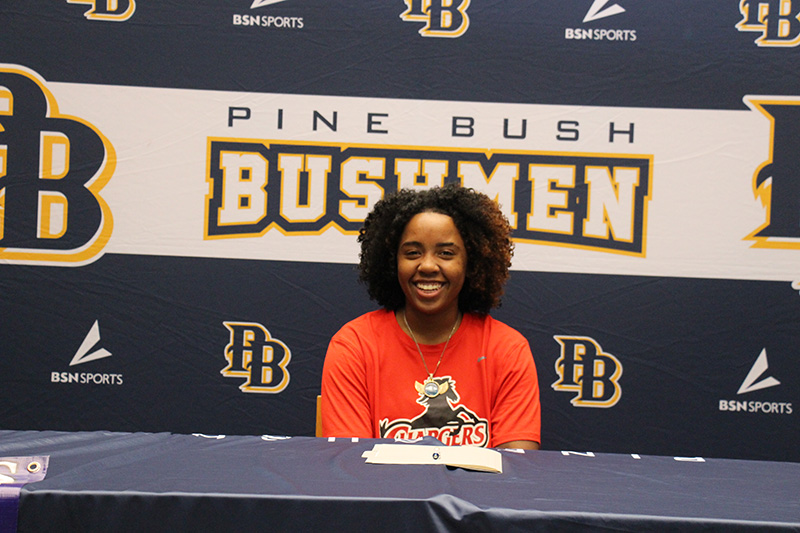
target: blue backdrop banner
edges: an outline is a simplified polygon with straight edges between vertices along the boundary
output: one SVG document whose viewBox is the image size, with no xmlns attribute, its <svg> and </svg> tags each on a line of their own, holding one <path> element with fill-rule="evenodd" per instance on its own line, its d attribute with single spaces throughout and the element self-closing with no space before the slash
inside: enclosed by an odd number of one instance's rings
<svg viewBox="0 0 800 533">
<path fill-rule="evenodd" d="M 311 435 L 327 341 L 345 322 L 375 307 L 357 280 L 357 231 L 374 203 L 398 188 L 460 183 L 495 197 L 514 228 L 516 248 L 511 279 L 496 317 L 522 332 L 531 344 L 540 379 L 544 448 L 797 461 L 800 317 L 800 76 L 794 66 L 800 49 L 800 1 L 773 0 L 716 2 L 609 0 L 515 2 L 425 1 L 212 0 L 159 2 L 139 0 L 13 0 L 0 3 L 0 427 L 8 429 L 167 431 L 186 433 Z"/>
</svg>

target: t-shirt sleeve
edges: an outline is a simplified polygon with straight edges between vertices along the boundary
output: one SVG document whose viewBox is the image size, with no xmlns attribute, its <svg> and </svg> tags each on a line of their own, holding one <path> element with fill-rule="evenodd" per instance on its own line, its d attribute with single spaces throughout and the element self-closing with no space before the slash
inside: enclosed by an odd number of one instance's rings
<svg viewBox="0 0 800 533">
<path fill-rule="evenodd" d="M 502 359 L 498 361 L 496 378 L 497 386 L 492 411 L 492 446 L 497 446 L 510 441 L 525 440 L 541 443 L 541 418 L 538 379 L 534 361 L 528 342 L 520 334 L 502 353 Z"/>
<path fill-rule="evenodd" d="M 373 432 L 364 359 L 356 333 L 350 325 L 346 325 L 332 338 L 327 351 L 323 367 L 321 416 L 322 426 L 323 437 L 353 437 L 372 438 Z"/>
</svg>

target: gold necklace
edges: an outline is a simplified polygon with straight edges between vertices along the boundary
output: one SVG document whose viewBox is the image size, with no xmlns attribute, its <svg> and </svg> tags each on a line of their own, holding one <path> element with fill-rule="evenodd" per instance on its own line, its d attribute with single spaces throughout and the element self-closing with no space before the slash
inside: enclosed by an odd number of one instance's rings
<svg viewBox="0 0 800 533">
<path fill-rule="evenodd" d="M 423 391 L 426 396 L 430 398 L 434 398 L 440 394 L 440 389 L 439 385 L 433 378 L 434 374 L 438 371 L 439 366 L 442 361 L 443 356 L 459 322 L 459 318 L 458 316 L 447 339 L 436 366 L 433 372 L 429 371 L 428 367 L 423 354 L 412 330 L 407 320 L 405 310 L 403 310 L 403 317 L 405 325 L 409 332 L 420 356 L 428 376 L 423 385 Z"/>
</svg>

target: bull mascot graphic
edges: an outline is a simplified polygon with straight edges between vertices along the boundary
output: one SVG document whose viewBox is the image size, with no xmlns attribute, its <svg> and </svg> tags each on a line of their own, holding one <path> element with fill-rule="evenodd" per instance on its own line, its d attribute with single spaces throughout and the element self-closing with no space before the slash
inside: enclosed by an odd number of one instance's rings
<svg viewBox="0 0 800 533">
<path fill-rule="evenodd" d="M 425 408 L 421 414 L 411 419 L 397 419 L 390 422 L 386 418 L 380 422 L 381 437 L 390 438 L 415 439 L 425 436 L 432 436 L 447 444 L 461 445 L 466 444 L 485 446 L 488 442 L 488 423 L 466 407 L 458 404 L 460 398 L 455 387 L 455 381 L 449 375 L 432 379 L 438 386 L 438 393 L 432 396 L 426 395 L 423 384 L 416 382 L 415 387 L 419 394 L 417 402 Z"/>
</svg>

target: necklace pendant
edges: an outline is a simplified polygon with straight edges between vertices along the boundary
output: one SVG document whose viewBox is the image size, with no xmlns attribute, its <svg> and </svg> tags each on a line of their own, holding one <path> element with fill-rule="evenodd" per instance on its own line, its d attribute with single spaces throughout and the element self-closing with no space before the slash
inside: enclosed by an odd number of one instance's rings
<svg viewBox="0 0 800 533">
<path fill-rule="evenodd" d="M 437 371 L 451 339 L 460 321 L 460 314 L 456 319 L 451 330 L 444 347 L 440 355 L 436 366 L 433 372 L 429 371 L 425 358 L 422 352 L 414 334 L 407 320 L 405 310 L 403 310 L 403 318 L 404 322 L 420 356 L 426 371 L 429 375 L 422 386 L 419 382 L 415 382 L 415 386 L 418 392 L 429 398 L 433 398 L 445 392 L 449 389 L 449 381 L 441 384 L 437 383 L 433 377 Z"/>
<path fill-rule="evenodd" d="M 424 393 L 427 397 L 432 398 L 438 396 L 439 392 L 439 385 L 434 381 L 432 377 L 429 377 L 425 382 L 423 388 Z"/>
</svg>

